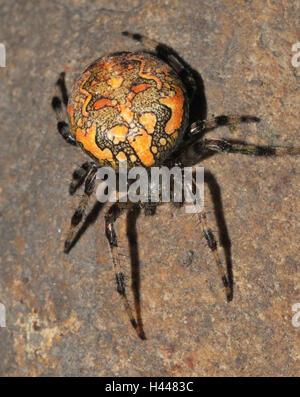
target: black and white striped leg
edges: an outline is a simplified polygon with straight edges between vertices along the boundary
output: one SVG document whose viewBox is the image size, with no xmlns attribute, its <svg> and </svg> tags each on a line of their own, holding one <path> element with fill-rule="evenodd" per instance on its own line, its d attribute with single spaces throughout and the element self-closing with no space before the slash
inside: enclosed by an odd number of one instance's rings
<svg viewBox="0 0 300 397">
<path fill-rule="evenodd" d="M 82 221 L 87 207 L 88 201 L 95 188 L 95 180 L 96 174 L 98 167 L 94 164 L 92 164 L 90 169 L 86 177 L 84 193 L 77 208 L 74 213 L 71 220 L 71 224 L 64 247 L 64 252 L 68 253 L 71 249 L 73 240 L 78 230 L 79 226 Z"/>
<path fill-rule="evenodd" d="M 261 121 L 258 117 L 247 115 L 237 116 L 239 115 L 232 115 L 224 116 L 226 115 L 221 115 L 208 120 L 200 120 L 195 122 L 191 124 L 189 131 L 191 135 L 202 134 L 209 131 L 221 126 L 231 126 L 242 123 L 259 122 Z"/>
<path fill-rule="evenodd" d="M 69 125 L 66 121 L 66 117 L 64 114 L 62 103 L 62 101 L 66 107 L 68 100 L 68 96 L 65 83 L 65 74 L 63 71 L 60 76 L 56 83 L 56 95 L 52 99 L 52 107 L 56 115 L 57 121 L 57 129 L 60 134 L 69 144 L 76 145 L 76 141 L 70 130 Z"/>
<path fill-rule="evenodd" d="M 122 300 L 127 314 L 132 325 L 141 339 L 146 339 L 141 325 L 134 317 L 132 308 L 128 300 L 126 293 L 125 282 L 125 278 L 124 274 L 121 269 L 120 262 L 118 246 L 118 241 L 114 225 L 115 222 L 121 214 L 126 207 L 126 203 L 122 203 L 117 202 L 112 205 L 107 212 L 105 216 L 105 230 L 107 239 L 109 243 L 114 267 L 117 290 Z"/>
<path fill-rule="evenodd" d="M 231 282 L 230 284 L 227 274 L 226 270 L 221 261 L 220 256 L 218 250 L 218 246 L 217 241 L 214 235 L 212 230 L 209 225 L 206 213 L 204 209 L 199 213 L 199 219 L 202 226 L 203 233 L 206 240 L 208 246 L 212 252 L 214 257 L 217 268 L 222 280 L 225 290 L 227 301 L 231 301 L 233 297 L 233 287 Z M 192 182 L 193 180 L 193 191 L 194 189 L 196 192 L 197 186 L 196 182 L 193 176 Z"/>
<path fill-rule="evenodd" d="M 79 187 L 83 184 L 88 173 L 93 164 L 92 162 L 84 162 L 86 163 L 82 164 L 80 168 L 76 169 L 73 173 L 73 179 L 69 187 L 69 192 L 72 196 L 74 194 Z"/>
<path fill-rule="evenodd" d="M 209 151 L 213 152 L 236 153 L 258 156 L 270 156 L 293 155 L 300 155 L 300 147 L 296 147 L 268 146 L 259 146 L 238 141 L 228 140 L 205 139 L 199 142 L 195 146 L 195 152 L 201 153 Z"/>
</svg>

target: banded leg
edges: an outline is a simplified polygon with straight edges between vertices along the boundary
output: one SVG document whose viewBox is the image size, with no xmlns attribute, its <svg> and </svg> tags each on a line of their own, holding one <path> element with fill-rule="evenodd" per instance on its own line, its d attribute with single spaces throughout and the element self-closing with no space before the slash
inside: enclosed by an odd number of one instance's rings
<svg viewBox="0 0 300 397">
<path fill-rule="evenodd" d="M 199 142 L 197 152 L 203 153 L 205 151 L 246 154 L 246 155 L 263 156 L 270 156 L 293 155 L 300 155 L 300 147 L 292 147 L 270 146 L 259 146 L 242 142 L 230 140 L 203 139 L 203 141 Z"/>
<path fill-rule="evenodd" d="M 208 154 L 216 150 L 206 148 L 205 152 L 204 142 L 201 138 L 205 133 L 221 126 L 230 126 L 242 123 L 258 122 L 261 120 L 254 116 L 246 115 L 240 116 L 234 115 L 224 116 L 226 115 L 221 115 L 208 120 L 199 120 L 191 124 L 190 128 L 187 132 L 187 138 L 182 144 L 177 152 L 173 154 L 184 163 L 195 160 L 195 155 L 204 154 Z"/>
<path fill-rule="evenodd" d="M 127 314 L 132 325 L 141 339 L 146 339 L 141 325 L 135 320 L 131 306 L 129 302 L 126 294 L 125 281 L 125 277 L 123 272 L 121 271 L 117 237 L 114 226 L 115 221 L 116 221 L 126 207 L 126 202 L 123 206 L 121 203 L 117 202 L 111 206 L 105 216 L 105 226 L 106 236 L 108 240 L 110 247 L 113 263 L 114 268 L 117 287 L 117 291 L 121 297 Z"/>
<path fill-rule="evenodd" d="M 56 83 L 56 95 L 52 99 L 52 107 L 56 115 L 57 121 L 57 129 L 60 134 L 69 144 L 76 145 L 76 141 L 70 130 L 68 123 L 65 121 L 65 117 L 63 114 L 62 100 L 66 107 L 68 101 L 68 97 L 65 82 L 65 74 L 64 72 L 60 74 L 59 78 Z"/>
<path fill-rule="evenodd" d="M 218 250 L 217 242 L 213 233 L 208 224 L 207 215 L 206 217 L 206 212 L 203 210 L 199 215 L 199 216 L 202 226 L 204 236 L 207 242 L 208 246 L 211 250 L 214 256 L 215 261 L 225 289 L 227 300 L 227 301 L 231 301 L 232 299 L 233 294 L 232 287 L 229 282 L 226 273 L 225 269 L 221 262 Z"/>
<path fill-rule="evenodd" d="M 230 126 L 242 123 L 259 122 L 261 121 L 258 117 L 247 115 L 237 116 L 239 115 L 230 115 L 226 116 L 222 115 L 213 118 L 209 120 L 200 120 L 195 122 L 190 125 L 189 133 L 193 135 L 198 134 L 203 134 L 203 133 L 211 130 L 221 126 Z"/>
<path fill-rule="evenodd" d="M 197 84 L 195 78 L 194 72 L 190 66 L 170 47 L 164 44 L 163 44 L 139 34 L 125 31 L 122 34 L 131 38 L 141 43 L 146 47 L 152 50 L 157 53 L 158 57 L 163 60 L 171 66 L 178 74 L 188 90 L 189 96 L 192 100 L 194 96 L 197 89 Z"/>
<path fill-rule="evenodd" d="M 203 209 L 199 214 L 199 219 L 202 225 L 203 233 L 207 243 L 213 254 L 217 268 L 222 280 L 225 289 L 227 300 L 228 302 L 232 300 L 233 296 L 233 287 L 226 274 L 226 271 L 222 263 L 219 255 L 217 242 L 215 237 L 210 227 L 209 226 L 205 210 Z M 193 190 L 196 191 L 197 187 L 196 181 L 194 177 L 192 178 Z"/>
<path fill-rule="evenodd" d="M 92 166 L 93 163 L 91 162 L 84 162 L 86 163 L 82 164 L 80 168 L 76 169 L 73 173 L 73 179 L 69 187 L 69 191 L 70 195 L 73 195 L 79 187 L 83 184 L 88 173 L 88 172 Z"/>
<path fill-rule="evenodd" d="M 94 164 L 92 164 L 85 181 L 85 186 L 84 193 L 77 208 L 74 213 L 71 220 L 71 224 L 64 247 L 64 252 L 67 253 L 69 252 L 72 246 L 72 243 L 78 229 L 79 224 L 81 223 L 88 203 L 89 198 L 94 191 L 95 183 L 95 178 L 97 170 L 97 166 Z"/>
</svg>

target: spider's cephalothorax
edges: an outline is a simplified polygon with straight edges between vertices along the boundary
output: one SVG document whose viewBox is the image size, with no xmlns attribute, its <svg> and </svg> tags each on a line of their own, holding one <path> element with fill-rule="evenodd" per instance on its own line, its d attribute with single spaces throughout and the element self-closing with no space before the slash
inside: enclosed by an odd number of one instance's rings
<svg viewBox="0 0 300 397">
<path fill-rule="evenodd" d="M 102 166 L 108 166 L 118 169 L 120 161 L 126 160 L 129 168 L 139 165 L 150 167 L 161 163 L 178 145 L 187 127 L 188 115 L 188 102 L 184 85 L 175 72 L 169 65 L 153 55 L 144 52 L 130 53 L 124 52 L 100 58 L 88 67 L 80 76 L 76 82 L 71 93 L 68 106 L 68 112 L 71 124 L 71 130 L 76 140 L 85 151 Z"/>
<path fill-rule="evenodd" d="M 94 190 L 96 172 L 99 167 L 108 166 L 118 171 L 120 163 L 126 159 L 128 167 L 143 166 L 148 170 L 157 165 L 170 167 L 175 164 L 182 167 L 193 158 L 197 164 L 203 157 L 219 152 L 248 154 L 258 156 L 285 155 L 300 155 L 300 148 L 257 146 L 238 141 L 230 140 L 204 139 L 204 134 L 216 127 L 244 122 L 258 122 L 258 118 L 251 116 L 220 116 L 210 120 L 199 119 L 191 123 L 190 119 L 189 108 L 195 108 L 197 93 L 201 87 L 197 75 L 174 50 L 169 47 L 139 35 L 124 32 L 124 34 L 146 45 L 153 52 L 122 52 L 100 58 L 90 65 L 79 77 L 75 83 L 68 101 L 63 72 L 56 84 L 59 94 L 52 99 L 52 106 L 56 113 L 58 131 L 68 143 L 79 146 L 94 160 L 86 162 L 74 172 L 70 190 L 71 195 L 84 183 L 84 193 L 71 221 L 71 226 L 65 244 L 65 252 L 69 251 L 80 233 L 79 226 L 83 218 L 89 198 Z M 113 225 L 124 209 L 128 209 L 137 217 L 140 208 L 145 208 L 145 214 L 153 214 L 158 203 L 124 203 L 116 202 L 110 206 L 105 216 L 105 231 L 111 250 L 118 293 L 122 298 L 127 313 L 140 338 L 145 339 L 137 294 L 135 294 L 136 320 L 127 298 L 123 273 L 120 266 L 117 235 Z M 209 225 L 205 210 L 198 215 L 207 244 L 212 252 L 225 289 L 228 301 L 232 300 L 233 282 L 230 268 L 231 261 L 226 254 L 227 272 L 221 262 L 215 237 Z M 62 99 L 67 108 L 71 127 L 63 118 Z M 225 250 L 225 240 L 223 236 L 221 243 Z M 213 175 L 205 173 L 210 179 Z"/>
</svg>

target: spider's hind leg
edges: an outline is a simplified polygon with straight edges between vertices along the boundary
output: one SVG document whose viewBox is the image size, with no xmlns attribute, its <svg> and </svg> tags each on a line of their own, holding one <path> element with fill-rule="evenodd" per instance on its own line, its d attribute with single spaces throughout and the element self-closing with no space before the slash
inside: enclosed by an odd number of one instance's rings
<svg viewBox="0 0 300 397">
<path fill-rule="evenodd" d="M 221 261 L 218 249 L 217 241 L 212 230 L 209 225 L 205 209 L 202 209 L 198 215 L 201 223 L 204 236 L 206 240 L 208 246 L 212 252 L 214 257 L 217 268 L 222 280 L 225 289 L 227 300 L 228 302 L 232 300 L 233 296 L 233 288 L 231 276 L 227 274 L 226 270 Z M 197 184 L 194 178 L 192 180 L 193 187 L 196 191 L 198 189 Z"/>
<path fill-rule="evenodd" d="M 120 262 L 118 246 L 118 241 L 116 232 L 114 226 L 115 222 L 127 206 L 125 203 L 116 202 L 110 207 L 105 216 L 105 226 L 106 236 L 108 240 L 110 247 L 113 263 L 115 273 L 115 277 L 117 286 L 117 291 L 121 297 L 127 314 L 132 325 L 141 339 L 146 339 L 144 332 L 142 328 L 142 324 L 134 318 L 133 311 L 127 297 L 125 285 L 125 278 L 124 274 L 121 269 Z"/>
<path fill-rule="evenodd" d="M 60 134 L 69 144 L 76 145 L 76 141 L 74 137 L 71 132 L 69 125 L 66 121 L 66 118 L 63 113 L 64 113 L 62 103 L 67 107 L 68 100 L 68 96 L 65 81 L 65 74 L 66 73 L 62 72 L 59 77 L 56 83 L 56 93 L 52 100 L 52 107 L 56 115 L 57 121 L 57 129 Z"/>
</svg>

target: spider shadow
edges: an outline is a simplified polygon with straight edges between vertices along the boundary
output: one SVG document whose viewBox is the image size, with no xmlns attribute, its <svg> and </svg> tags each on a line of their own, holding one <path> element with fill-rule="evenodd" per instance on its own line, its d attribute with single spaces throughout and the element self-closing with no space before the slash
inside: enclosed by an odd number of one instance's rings
<svg viewBox="0 0 300 397">
<path fill-rule="evenodd" d="M 233 290 L 234 284 L 232 264 L 232 259 L 231 242 L 224 214 L 224 210 L 222 202 L 220 185 L 218 183 L 215 177 L 209 170 L 204 170 L 204 179 L 210 191 L 213 203 L 215 216 L 217 221 L 218 233 L 220 244 L 223 248 L 225 257 L 226 267 L 228 279 L 231 295 L 226 298 L 230 301 L 233 299 Z"/>
<path fill-rule="evenodd" d="M 71 250 L 76 244 L 77 243 L 88 228 L 90 226 L 95 223 L 98 217 L 104 206 L 104 204 L 99 202 L 100 201 L 96 201 L 93 207 L 88 214 L 85 219 L 82 225 L 76 234 L 71 243 L 66 253 L 68 254 Z"/>
<path fill-rule="evenodd" d="M 141 211 L 140 207 L 135 206 L 133 210 L 127 212 L 126 232 L 129 244 L 130 257 L 131 265 L 131 282 L 132 290 L 134 298 L 134 303 L 137 321 L 137 326 L 140 331 L 139 336 L 141 339 L 145 340 L 146 338 L 143 327 L 142 315 L 141 314 L 140 291 L 140 263 L 138 246 L 137 233 L 136 223 Z"/>
</svg>

